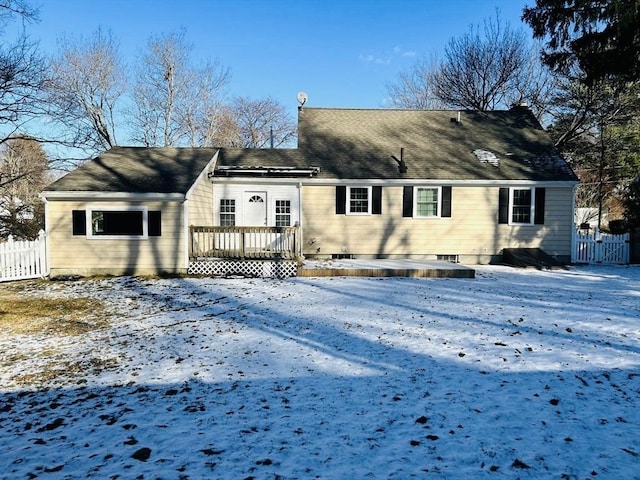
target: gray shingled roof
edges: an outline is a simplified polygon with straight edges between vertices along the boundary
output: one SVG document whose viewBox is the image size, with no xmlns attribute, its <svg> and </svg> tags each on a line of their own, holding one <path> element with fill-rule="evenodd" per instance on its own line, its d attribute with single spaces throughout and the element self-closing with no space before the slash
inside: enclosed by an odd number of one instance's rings
<svg viewBox="0 0 640 480">
<path fill-rule="evenodd" d="M 299 147 L 310 164 L 321 166 L 324 177 L 349 178 L 468 180 L 536 180 L 577 181 L 576 177 L 566 162 L 554 147 L 550 138 L 527 108 L 488 112 L 460 111 L 460 124 L 455 121 L 458 117 L 457 111 L 435 111 L 372 109 L 338 109 L 304 108 L 299 114 Z M 482 161 L 473 153 L 477 150 L 494 153 L 498 163 Z M 391 154 L 399 158 L 403 147 L 407 173 L 401 174 Z"/>
<path fill-rule="evenodd" d="M 218 150 L 214 148 L 172 148 L 116 147 L 85 163 L 47 187 L 46 191 L 78 191 L 144 193 L 186 193 Z"/>
<path fill-rule="evenodd" d="M 478 180 L 578 181 L 575 174 L 555 148 L 549 137 L 527 108 L 488 112 L 461 111 L 458 124 L 458 112 L 379 109 L 337 109 L 305 107 L 298 115 L 298 149 L 221 149 L 217 165 L 225 167 L 320 167 L 319 179 L 387 179 Z M 213 148 L 163 148 L 117 147 L 102 154 L 50 185 L 48 191 L 89 191 L 143 193 L 185 193 L 219 149 Z M 402 147 L 407 168 L 402 174 L 392 156 L 399 158 Z"/>
</svg>

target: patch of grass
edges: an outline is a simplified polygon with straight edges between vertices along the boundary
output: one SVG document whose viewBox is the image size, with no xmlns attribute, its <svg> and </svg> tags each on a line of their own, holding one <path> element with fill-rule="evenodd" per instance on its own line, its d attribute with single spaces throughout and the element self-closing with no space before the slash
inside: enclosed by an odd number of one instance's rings
<svg viewBox="0 0 640 480">
<path fill-rule="evenodd" d="M 86 297 L 70 298 L 24 297 L 12 293 L 0 296 L 0 329 L 6 334 L 35 334 L 39 333 L 48 334 L 78 335 L 107 326 L 106 315 L 102 315 L 105 306 L 98 300 Z"/>
<path fill-rule="evenodd" d="M 86 383 L 85 375 L 89 373 L 98 375 L 103 371 L 116 369 L 119 365 L 118 359 L 112 358 L 103 359 L 92 357 L 87 360 L 73 361 L 69 360 L 53 359 L 45 365 L 39 370 L 21 374 L 14 376 L 10 379 L 15 385 L 26 387 L 32 387 L 45 384 L 49 382 L 56 381 L 72 380 L 79 384 Z"/>
</svg>

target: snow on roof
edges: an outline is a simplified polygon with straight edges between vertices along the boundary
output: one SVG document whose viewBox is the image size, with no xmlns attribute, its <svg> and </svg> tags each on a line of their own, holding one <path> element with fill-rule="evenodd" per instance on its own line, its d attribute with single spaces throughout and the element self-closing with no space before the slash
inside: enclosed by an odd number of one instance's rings
<svg viewBox="0 0 640 480">
<path fill-rule="evenodd" d="M 480 149 L 477 149 L 472 152 L 478 159 L 481 163 L 487 163 L 491 164 L 495 166 L 499 166 L 499 158 L 492 152 Z"/>
</svg>

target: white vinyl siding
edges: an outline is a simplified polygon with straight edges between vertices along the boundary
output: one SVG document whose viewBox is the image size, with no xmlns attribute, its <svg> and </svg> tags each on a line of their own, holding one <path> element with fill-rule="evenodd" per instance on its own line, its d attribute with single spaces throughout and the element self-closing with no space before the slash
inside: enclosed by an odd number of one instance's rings
<svg viewBox="0 0 640 480">
<path fill-rule="evenodd" d="M 545 225 L 498 224 L 497 220 L 499 203 L 498 186 L 471 186 L 455 185 L 451 193 L 452 215 L 444 221 L 415 221 L 415 216 L 403 217 L 403 186 L 384 186 L 381 202 L 384 207 L 381 215 L 335 215 L 336 186 L 305 185 L 303 189 L 304 217 L 304 255 L 317 255 L 348 254 L 373 257 L 388 256 L 398 256 L 433 259 L 439 254 L 460 255 L 460 261 L 487 263 L 494 256 L 501 256 L 503 248 L 541 248 L 550 255 L 571 256 L 572 212 L 572 187 L 546 187 Z"/>
<path fill-rule="evenodd" d="M 52 276 L 70 274 L 90 275 L 95 274 L 156 274 L 160 272 L 187 272 L 183 254 L 185 248 L 184 225 L 184 207 L 182 201 L 111 201 L 103 204 L 96 202 L 87 203 L 76 201 L 49 200 L 47 217 L 49 228 L 48 234 L 50 253 L 49 257 Z M 148 215 L 155 211 L 161 212 L 162 232 L 161 236 L 149 236 L 145 238 L 137 236 L 96 236 L 89 238 L 91 211 L 106 211 L 147 210 Z M 85 235 L 74 235 L 73 211 L 86 211 L 86 219 L 89 220 Z"/>
</svg>

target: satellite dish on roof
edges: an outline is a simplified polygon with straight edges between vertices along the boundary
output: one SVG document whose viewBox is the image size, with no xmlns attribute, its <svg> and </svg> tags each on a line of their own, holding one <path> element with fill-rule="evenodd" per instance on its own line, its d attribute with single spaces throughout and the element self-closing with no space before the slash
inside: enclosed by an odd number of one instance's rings
<svg viewBox="0 0 640 480">
<path fill-rule="evenodd" d="M 308 95 L 304 91 L 300 91 L 297 95 L 297 100 L 299 101 L 300 105 L 301 106 L 302 106 L 306 103 L 308 99 Z"/>
</svg>

